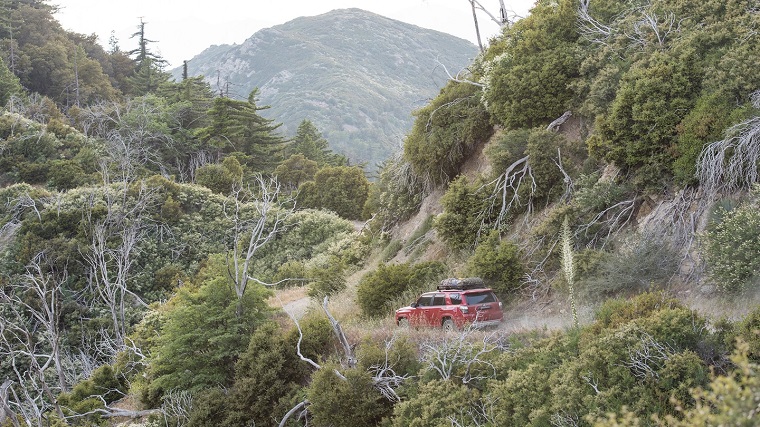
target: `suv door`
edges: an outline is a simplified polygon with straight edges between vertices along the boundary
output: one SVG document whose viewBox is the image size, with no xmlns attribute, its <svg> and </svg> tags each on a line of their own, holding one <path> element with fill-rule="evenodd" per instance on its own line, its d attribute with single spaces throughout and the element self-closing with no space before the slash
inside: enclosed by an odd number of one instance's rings
<svg viewBox="0 0 760 427">
<path fill-rule="evenodd" d="M 441 326 L 442 320 L 444 316 L 444 312 L 446 308 L 446 299 L 445 294 L 441 293 L 437 293 L 432 295 L 433 299 L 432 300 L 431 306 L 425 309 L 425 314 L 426 324 L 434 327 Z"/>
<path fill-rule="evenodd" d="M 409 319 L 410 325 L 415 326 L 425 326 L 429 324 L 428 320 L 429 312 L 433 302 L 433 294 L 424 294 L 418 298 L 415 305 L 413 309 L 409 315 Z"/>
</svg>

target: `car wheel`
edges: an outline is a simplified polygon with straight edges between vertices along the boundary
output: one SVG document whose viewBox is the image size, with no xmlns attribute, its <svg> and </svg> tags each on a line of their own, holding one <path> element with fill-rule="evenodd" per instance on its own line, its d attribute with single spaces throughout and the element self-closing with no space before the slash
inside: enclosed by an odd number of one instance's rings
<svg viewBox="0 0 760 427">
<path fill-rule="evenodd" d="M 398 326 L 401 328 L 409 328 L 409 320 L 406 318 L 400 318 L 398 321 Z"/>
<path fill-rule="evenodd" d="M 456 330 L 456 328 L 455 324 L 453 320 L 449 318 L 447 318 L 443 320 L 442 324 L 442 328 L 444 332 L 452 332 Z"/>
</svg>

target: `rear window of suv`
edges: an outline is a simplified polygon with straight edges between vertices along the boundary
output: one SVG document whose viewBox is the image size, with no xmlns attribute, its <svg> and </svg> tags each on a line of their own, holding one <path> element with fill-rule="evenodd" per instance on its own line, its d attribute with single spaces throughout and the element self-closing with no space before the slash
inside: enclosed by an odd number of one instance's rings
<svg viewBox="0 0 760 427">
<path fill-rule="evenodd" d="M 464 295 L 468 305 L 472 305 L 479 304 L 495 302 L 496 300 L 495 296 L 492 292 L 488 291 L 486 292 L 480 292 L 468 293 Z"/>
</svg>

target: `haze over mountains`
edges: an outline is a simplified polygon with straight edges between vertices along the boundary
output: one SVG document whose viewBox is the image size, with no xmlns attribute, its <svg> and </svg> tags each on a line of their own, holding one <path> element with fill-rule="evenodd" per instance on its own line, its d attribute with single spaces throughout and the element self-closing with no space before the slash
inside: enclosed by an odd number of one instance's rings
<svg viewBox="0 0 760 427">
<path fill-rule="evenodd" d="M 226 93 L 235 98 L 245 99 L 254 88 L 259 88 L 257 106 L 270 105 L 270 109 L 262 111 L 262 115 L 283 122 L 282 134 L 293 135 L 302 119 L 309 119 L 323 132 L 332 149 L 348 156 L 352 163 L 366 162 L 370 171 L 377 164 L 399 149 L 413 121 L 412 111 L 426 104 L 446 82 L 447 76 L 442 64 L 454 73 L 469 64 L 477 53 L 477 48 L 468 41 L 443 33 L 418 27 L 358 9 L 343 9 L 312 17 L 302 17 L 281 25 L 258 31 L 240 45 L 213 45 L 188 61 L 188 75 L 193 76 L 204 75 L 215 91 Z M 179 79 L 182 71 L 180 67 L 172 72 Z"/>
</svg>

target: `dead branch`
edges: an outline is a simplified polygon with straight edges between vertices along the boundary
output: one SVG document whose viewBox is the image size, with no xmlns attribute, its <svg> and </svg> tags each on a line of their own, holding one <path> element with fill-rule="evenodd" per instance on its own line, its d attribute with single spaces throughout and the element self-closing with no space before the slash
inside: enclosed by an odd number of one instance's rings
<svg viewBox="0 0 760 427">
<path fill-rule="evenodd" d="M 428 369 L 435 372 L 442 380 L 449 380 L 455 377 L 460 378 L 463 383 L 491 378 L 495 375 L 495 368 L 484 356 L 499 349 L 495 343 L 499 341 L 496 333 L 485 335 L 479 343 L 473 343 L 471 338 L 475 329 L 471 326 L 452 337 L 446 336 L 440 340 L 424 342 L 421 346 L 422 354 L 421 358 Z M 483 375 L 483 370 L 491 372 Z M 456 373 L 461 370 L 461 374 Z"/>
<path fill-rule="evenodd" d="M 659 378 L 658 370 L 664 367 L 665 362 L 670 359 L 675 352 L 669 345 L 658 342 L 646 332 L 641 332 L 639 344 L 628 349 L 629 359 L 624 365 L 629 368 L 634 376 L 640 380 L 644 380 L 648 378 Z"/>
<path fill-rule="evenodd" d="M 482 186 L 481 188 L 492 186 L 493 190 L 488 198 L 489 206 L 481 215 L 481 224 L 478 234 L 478 239 L 486 228 L 499 229 L 505 224 L 505 221 L 513 206 L 522 206 L 519 194 L 519 189 L 525 181 L 530 185 L 527 204 L 529 214 L 532 210 L 532 198 L 537 186 L 529 161 L 529 156 L 525 156 L 511 164 L 501 175 L 494 180 Z M 498 208 L 498 212 L 495 220 L 491 226 L 486 224 Z"/>
<path fill-rule="evenodd" d="M 190 415 L 193 405 L 193 397 L 191 393 L 185 390 L 172 389 L 162 397 L 162 404 L 160 411 L 164 416 L 165 421 L 168 426 L 168 420 L 170 417 L 177 427 L 186 426 L 190 419 Z"/>
<path fill-rule="evenodd" d="M 245 189 L 241 186 L 236 186 L 230 198 L 231 203 L 224 206 L 224 214 L 232 221 L 231 238 L 231 266 L 228 259 L 228 273 L 234 284 L 238 301 L 242 300 L 250 278 L 250 270 L 255 254 L 285 228 L 286 219 L 295 211 L 295 199 L 288 197 L 283 199 L 280 185 L 275 178 L 266 179 L 261 175 L 256 175 L 254 187 Z M 252 217 L 246 212 L 253 210 Z M 238 305 L 239 311 L 242 306 Z"/>
<path fill-rule="evenodd" d="M 278 425 L 278 427 L 285 427 L 286 423 L 294 414 L 300 410 L 306 410 L 306 409 L 310 403 L 308 400 L 304 400 L 296 405 L 288 411 Z"/>
<path fill-rule="evenodd" d="M 600 234 L 606 230 L 606 235 L 602 238 L 605 240 L 602 244 L 603 248 L 611 235 L 628 225 L 634 217 L 635 210 L 638 198 L 636 197 L 619 202 L 611 206 L 596 214 L 594 218 L 589 222 L 580 226 L 576 231 L 576 236 L 582 233 L 589 238 L 589 246 L 595 243 L 601 238 Z M 594 233 L 590 235 L 589 232 L 593 226 L 602 226 L 602 230 Z"/>
<path fill-rule="evenodd" d="M 760 116 L 755 116 L 729 128 L 725 133 L 724 139 L 707 145 L 702 151 L 697 162 L 697 177 L 707 197 L 712 200 L 719 194 L 723 192 L 732 192 L 748 189 L 759 180 L 757 164 L 760 160 Z M 760 108 L 760 89 L 752 94 L 751 99 L 755 108 Z"/>
<path fill-rule="evenodd" d="M 332 316 L 328 309 L 328 297 L 326 296 L 323 301 L 322 307 L 332 326 L 334 332 L 344 351 L 346 367 L 351 368 L 356 367 L 356 358 L 354 354 L 354 346 L 350 345 L 350 344 L 338 321 Z"/>
<path fill-rule="evenodd" d="M 676 22 L 676 17 L 672 12 L 668 13 L 661 20 L 654 11 L 642 10 L 642 17 L 634 23 L 632 33 L 626 35 L 634 46 L 640 46 L 642 49 L 648 45 L 652 34 L 656 43 L 660 47 L 664 46 L 671 33 L 680 32 L 680 27 L 681 21 Z"/>
<path fill-rule="evenodd" d="M 436 63 L 442 68 L 447 75 L 450 80 L 455 82 L 473 85 L 482 88 L 486 87 L 484 84 L 473 81 L 462 76 L 465 72 L 469 73 L 469 69 L 465 67 L 459 71 L 456 75 L 452 75 L 446 66 L 436 57 Z"/>
<path fill-rule="evenodd" d="M 548 131 L 552 131 L 556 132 L 559 131 L 560 126 L 566 122 L 572 115 L 572 112 L 568 110 L 568 111 L 564 112 L 560 117 L 554 120 L 547 126 L 546 130 Z"/>
<path fill-rule="evenodd" d="M 577 13 L 579 30 L 582 36 L 592 43 L 607 45 L 609 40 L 614 35 L 614 29 L 611 27 L 604 24 L 592 17 L 589 11 L 590 0 L 581 0 Z"/>
</svg>

